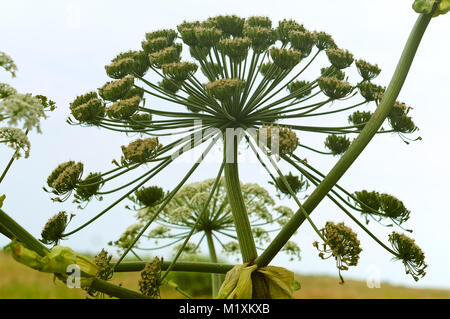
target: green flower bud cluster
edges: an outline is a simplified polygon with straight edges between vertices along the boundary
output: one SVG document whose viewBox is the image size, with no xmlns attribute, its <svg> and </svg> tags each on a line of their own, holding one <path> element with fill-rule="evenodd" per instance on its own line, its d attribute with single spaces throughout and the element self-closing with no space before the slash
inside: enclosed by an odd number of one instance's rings
<svg viewBox="0 0 450 319">
<path fill-rule="evenodd" d="M 132 50 L 118 54 L 114 59 L 112 59 L 110 64 L 105 66 L 105 69 L 108 76 L 114 79 L 120 79 L 128 75 L 142 76 L 146 73 L 150 66 L 149 62 L 148 55 L 145 51 L 130 51 Z"/>
<path fill-rule="evenodd" d="M 240 37 L 242 37 L 245 20 L 244 18 L 241 18 L 235 15 L 230 15 L 224 16 L 220 15 L 213 18 L 216 27 L 220 30 L 221 30 L 223 34 L 227 36 Z"/>
<path fill-rule="evenodd" d="M 273 147 L 278 148 L 279 155 L 288 155 L 293 153 L 298 146 L 299 141 L 295 133 L 289 128 L 285 128 L 277 126 L 267 126 L 263 125 L 259 132 L 259 140 L 262 142 L 267 141 L 266 146 L 270 149 Z M 272 143 L 272 138 L 274 139 Z"/>
<path fill-rule="evenodd" d="M 136 191 L 135 194 L 137 201 L 144 207 L 149 207 L 154 206 L 160 203 L 164 196 L 164 192 L 162 188 L 157 186 L 149 186 L 151 187 L 147 187 L 141 188 L 142 189 Z"/>
<path fill-rule="evenodd" d="M 99 190 L 103 184 L 103 179 L 101 173 L 90 173 L 85 179 L 80 181 L 77 186 L 76 191 L 75 197 L 77 202 L 81 202 L 88 201 L 95 195 L 96 195 Z"/>
<path fill-rule="evenodd" d="M 256 27 L 246 26 L 244 29 L 244 35 L 251 40 L 253 50 L 258 53 L 261 53 L 268 49 L 270 45 L 271 45 L 275 42 L 274 33 L 272 29 L 261 27 Z"/>
<path fill-rule="evenodd" d="M 169 93 L 174 94 L 180 90 L 182 86 L 182 82 L 166 78 L 164 78 L 164 79 L 159 82 L 158 83 L 159 88 L 160 87 Z"/>
<path fill-rule="evenodd" d="M 361 96 L 363 96 L 367 102 L 374 101 L 380 101 L 384 95 L 385 89 L 384 87 L 379 86 L 367 81 L 364 81 L 358 85 L 359 93 L 360 91 Z"/>
<path fill-rule="evenodd" d="M 405 235 L 394 232 L 389 236 L 389 241 L 397 255 L 395 259 L 402 261 L 405 267 L 406 273 L 411 275 L 415 281 L 419 281 L 419 277 L 424 277 L 426 273 L 425 270 L 427 268 L 427 264 L 425 262 L 425 256 L 422 250 L 416 244 L 414 240 Z"/>
<path fill-rule="evenodd" d="M 303 25 L 300 24 L 293 20 L 289 20 L 283 19 L 284 20 L 280 21 L 276 30 L 276 34 L 277 40 L 281 41 L 283 45 L 287 44 L 290 40 L 290 33 L 293 31 L 301 32 L 305 32 L 306 30 Z"/>
<path fill-rule="evenodd" d="M 372 112 L 366 111 L 357 111 L 348 116 L 348 122 L 354 125 L 360 125 L 359 128 L 359 129 L 363 129 L 365 125 L 370 119 L 373 114 Z"/>
<path fill-rule="evenodd" d="M 147 263 L 144 269 L 141 273 L 141 278 L 139 281 L 139 288 L 142 294 L 150 297 L 155 299 L 160 298 L 161 273 L 162 269 L 162 260 L 156 257 Z"/>
<path fill-rule="evenodd" d="M 272 80 L 276 79 L 280 74 L 281 74 L 282 70 L 276 66 L 271 62 L 266 62 L 268 63 L 264 63 L 259 66 L 259 72 L 266 78 Z"/>
<path fill-rule="evenodd" d="M 345 78 L 345 74 L 342 70 L 338 69 L 332 65 L 328 67 L 321 68 L 321 76 L 324 77 L 328 77 L 335 78 L 341 81 L 343 81 Z"/>
<path fill-rule="evenodd" d="M 132 87 L 134 83 L 134 77 L 130 76 L 127 76 L 119 80 L 107 82 L 104 86 L 98 89 L 99 94 L 104 100 L 111 101 L 116 101 L 124 97 L 127 93 Z"/>
<path fill-rule="evenodd" d="M 186 108 L 190 111 L 196 113 L 197 113 L 201 111 L 199 107 L 204 107 L 205 105 L 205 103 L 196 97 L 191 95 L 190 94 L 187 98 L 189 102 L 191 105 L 186 105 Z M 193 107 L 192 105 L 193 103 L 194 105 Z"/>
<path fill-rule="evenodd" d="M 307 30 L 303 31 L 300 31 L 294 30 L 289 32 L 289 40 L 291 45 L 293 49 L 300 51 L 302 54 L 302 58 L 306 58 L 311 53 L 312 49 L 316 42 L 316 34 L 313 33 Z"/>
<path fill-rule="evenodd" d="M 149 53 L 150 64 L 155 66 L 156 67 L 161 69 L 162 65 L 180 61 L 180 56 L 182 49 L 182 45 L 180 44 L 175 44 L 173 45 L 158 51 L 154 53 Z"/>
<path fill-rule="evenodd" d="M 137 95 L 126 99 L 123 99 L 113 104 L 106 108 L 106 113 L 110 118 L 122 120 L 130 118 L 133 114 L 137 112 L 140 103 L 142 99 Z"/>
<path fill-rule="evenodd" d="M 59 165 L 50 175 L 47 180 L 47 185 L 52 188 L 52 192 L 57 195 L 62 195 L 66 194 L 70 192 L 77 187 L 78 183 L 83 172 L 83 164 L 79 162 L 78 164 L 73 161 L 69 161 Z"/>
<path fill-rule="evenodd" d="M 336 78 L 332 77 L 320 77 L 318 80 L 318 84 L 320 88 L 324 94 L 332 99 L 341 99 L 347 96 L 352 92 L 353 88 L 350 83 L 342 81 Z"/>
<path fill-rule="evenodd" d="M 294 81 L 287 86 L 287 88 L 291 94 L 295 94 L 296 99 L 301 99 L 310 95 L 312 91 L 312 86 L 310 82 L 306 81 Z"/>
<path fill-rule="evenodd" d="M 71 112 L 75 119 L 82 123 L 94 125 L 98 124 L 100 119 L 104 117 L 105 112 L 105 108 L 104 104 L 101 99 L 99 99 L 96 92 L 89 92 L 89 93 L 79 96 L 70 104 L 70 108 Z"/>
<path fill-rule="evenodd" d="M 374 65 L 360 59 L 355 62 L 355 64 L 359 73 L 365 82 L 366 81 L 370 81 L 377 77 L 380 74 L 381 70 L 378 66 L 379 65 Z"/>
<path fill-rule="evenodd" d="M 326 51 L 327 56 L 331 64 L 338 69 L 344 69 L 348 67 L 352 64 L 354 60 L 353 55 L 349 51 L 336 48 L 327 48 Z"/>
<path fill-rule="evenodd" d="M 272 28 L 272 22 L 270 18 L 269 17 L 257 16 L 252 16 L 248 18 L 247 17 L 246 24 L 249 27 L 253 27 Z"/>
<path fill-rule="evenodd" d="M 152 117 L 153 116 L 149 113 L 137 113 L 133 115 L 132 115 L 127 122 L 131 129 L 139 131 L 140 130 L 144 130 L 149 126 L 151 125 Z"/>
<path fill-rule="evenodd" d="M 205 86 L 214 97 L 219 100 L 223 102 L 228 100 L 232 97 L 236 95 L 240 94 L 245 85 L 245 81 L 238 79 L 222 79 L 207 83 Z"/>
<path fill-rule="evenodd" d="M 360 242 L 357 238 L 357 234 L 349 227 L 345 226 L 343 222 L 336 224 L 330 221 L 328 221 L 323 229 L 320 230 L 326 241 L 321 245 L 317 242 L 312 243 L 319 251 L 319 257 L 326 260 L 332 256 L 335 258 L 337 267 L 339 271 L 339 276 L 341 280 L 341 283 L 345 283 L 340 272 L 347 270 L 351 266 L 356 266 L 359 259 L 359 255 L 362 250 L 360 247 Z"/>
<path fill-rule="evenodd" d="M 62 235 L 66 228 L 68 223 L 68 217 L 66 212 L 62 211 L 48 220 L 43 229 L 41 233 L 41 237 L 42 237 L 41 241 L 45 244 L 49 245 L 53 244 L 57 245 L 60 240 L 62 239 Z"/>
<path fill-rule="evenodd" d="M 222 37 L 222 32 L 218 29 L 214 27 L 197 27 L 194 29 L 196 36 L 197 40 L 200 47 L 210 48 L 216 45 Z"/>
<path fill-rule="evenodd" d="M 302 57 L 302 55 L 300 51 L 292 49 L 281 49 L 274 47 L 272 47 L 269 51 L 274 64 L 283 70 L 289 70 L 296 66 L 301 61 Z"/>
<path fill-rule="evenodd" d="M 251 17 L 244 23 L 244 36 L 250 39 L 252 48 L 256 53 L 261 53 L 268 49 L 276 40 L 276 36 L 274 31 L 271 27 L 271 22 L 269 18 L 261 17 Z"/>
<path fill-rule="evenodd" d="M 176 30 L 167 29 L 163 29 L 148 33 L 146 33 L 146 40 L 142 41 L 142 47 L 144 51 L 148 54 L 155 53 L 168 47 L 173 45 L 174 41 L 177 36 Z"/>
<path fill-rule="evenodd" d="M 326 139 L 324 143 L 326 148 L 328 148 L 334 156 L 343 154 L 349 147 L 351 143 L 349 139 L 345 136 L 336 135 L 334 134 L 330 134 Z"/>
<path fill-rule="evenodd" d="M 121 146 L 123 154 L 122 159 L 122 163 L 126 164 L 139 163 L 145 163 L 154 157 L 162 146 L 159 142 L 158 137 L 153 137 L 149 138 L 143 139 L 138 139 L 132 142 L 127 146 Z"/>
<path fill-rule="evenodd" d="M 251 42 L 249 38 L 235 38 L 231 39 L 224 39 L 220 40 L 217 44 L 217 49 L 235 62 L 240 62 L 247 57 Z"/>
<path fill-rule="evenodd" d="M 290 188 L 294 194 L 298 194 L 299 192 L 303 192 L 307 190 L 309 186 L 309 185 L 308 181 L 303 179 L 303 176 L 298 177 L 300 176 L 293 175 L 290 171 L 288 174 L 284 175 L 284 179 L 286 180 L 290 187 Z M 271 184 L 275 186 L 279 192 L 288 196 L 289 197 L 291 197 L 291 194 L 282 177 L 280 176 L 275 179 L 275 182 L 268 182 Z"/>
<path fill-rule="evenodd" d="M 194 63 L 190 62 L 175 62 L 173 63 L 165 64 L 161 67 L 164 75 L 165 75 L 176 81 L 180 82 L 184 81 L 189 77 L 193 75 L 197 70 L 198 69 L 198 65 Z"/>
<path fill-rule="evenodd" d="M 397 132 L 404 133 L 410 133 L 416 131 L 417 129 L 411 117 L 407 115 L 411 108 L 406 106 L 405 104 L 400 102 L 396 102 L 388 115 L 388 119 L 389 123 L 393 129 Z"/>
<path fill-rule="evenodd" d="M 391 195 L 383 193 L 381 194 L 375 191 L 369 192 L 364 190 L 359 192 L 355 192 L 356 199 L 360 202 L 356 203 L 361 207 L 361 213 L 366 215 L 370 215 L 374 217 L 383 218 L 389 218 L 399 224 L 401 224 L 409 219 L 410 212 L 404 205 L 402 201 Z"/>
<path fill-rule="evenodd" d="M 337 48 L 337 47 L 332 37 L 328 34 L 324 32 L 317 32 L 316 35 L 316 47 L 320 50 L 325 50 L 331 48 Z"/>
</svg>

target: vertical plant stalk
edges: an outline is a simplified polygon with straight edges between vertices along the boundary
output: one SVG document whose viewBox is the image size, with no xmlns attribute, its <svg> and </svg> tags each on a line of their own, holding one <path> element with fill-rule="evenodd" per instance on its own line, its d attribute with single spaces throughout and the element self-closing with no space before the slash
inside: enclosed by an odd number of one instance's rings
<svg viewBox="0 0 450 319">
<path fill-rule="evenodd" d="M 372 117 L 358 136 L 353 142 L 348 149 L 324 179 L 303 204 L 303 208 L 310 214 L 344 174 L 371 140 L 383 123 L 394 104 L 404 83 L 424 33 L 433 15 L 434 10 L 431 14 L 421 14 L 418 18 L 412 30 L 388 87 L 378 107 Z M 306 219 L 299 209 L 255 262 L 260 266 L 267 266 Z"/>
<path fill-rule="evenodd" d="M 211 231 L 207 230 L 205 233 L 208 245 L 210 258 L 211 262 L 216 263 L 218 263 L 218 260 L 216 252 L 212 235 Z M 219 274 L 211 274 L 212 286 L 212 297 L 215 298 L 217 297 L 219 290 L 221 286 L 221 275 Z"/>
<path fill-rule="evenodd" d="M 9 170 L 15 159 L 15 156 L 16 152 L 15 152 L 8 163 L 3 172 L 1 176 L 0 177 L 0 183 L 1 183 Z M 28 128 L 25 133 L 26 136 L 29 132 Z"/>
<path fill-rule="evenodd" d="M 253 262 L 257 256 L 257 252 L 246 208 L 242 194 L 238 170 L 238 137 L 231 135 L 232 140 L 226 140 L 231 136 L 224 136 L 224 172 L 227 195 L 232 211 L 233 218 L 237 235 L 242 257 L 244 263 L 249 262 Z"/>
</svg>

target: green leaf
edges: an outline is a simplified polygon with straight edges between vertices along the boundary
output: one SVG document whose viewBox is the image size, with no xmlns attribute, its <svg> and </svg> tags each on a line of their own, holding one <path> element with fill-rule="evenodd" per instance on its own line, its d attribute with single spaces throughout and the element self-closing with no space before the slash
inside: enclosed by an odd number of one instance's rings
<svg viewBox="0 0 450 319">
<path fill-rule="evenodd" d="M 0 196 L 0 208 L 1 208 L 6 197 L 7 196 L 3 194 L 3 195 Z"/>
</svg>

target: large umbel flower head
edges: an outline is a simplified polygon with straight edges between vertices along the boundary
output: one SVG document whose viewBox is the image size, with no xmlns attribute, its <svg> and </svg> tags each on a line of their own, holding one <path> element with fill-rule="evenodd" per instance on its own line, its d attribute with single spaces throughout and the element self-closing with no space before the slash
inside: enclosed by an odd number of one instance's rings
<svg viewBox="0 0 450 319">
<path fill-rule="evenodd" d="M 144 203 L 139 197 L 148 201 L 152 215 L 125 233 L 119 245 L 125 250 L 119 262 L 139 241 L 151 224 L 172 219 L 175 224 L 190 227 L 200 219 L 192 220 L 193 207 L 178 207 L 166 215 L 180 194 L 185 191 L 183 186 L 208 153 L 220 139 L 224 144 L 224 157 L 216 179 L 209 191 L 189 196 L 189 201 L 196 199 L 203 203 L 202 214 L 214 200 L 213 196 L 224 173 L 225 187 L 233 218 L 223 219 L 235 228 L 244 262 L 253 261 L 257 256 L 254 237 L 263 234 L 258 231 L 253 236 L 249 220 L 251 204 L 244 202 L 238 174 L 237 143 L 243 143 L 252 151 L 279 192 L 292 198 L 303 209 L 296 194 L 320 183 L 325 175 L 311 165 L 305 158 L 311 152 L 330 156 L 342 156 L 352 143 L 351 136 L 359 134 L 371 117 L 373 111 L 383 97 L 385 88 L 372 82 L 381 71 L 378 66 L 357 57 L 347 50 L 338 46 L 328 33 L 309 30 L 294 20 L 281 20 L 275 28 L 269 17 L 250 17 L 246 19 L 234 15 L 213 17 L 204 21 L 182 22 L 175 30 L 163 29 L 147 33 L 139 50 L 121 52 L 105 68 L 106 74 L 112 79 L 98 89 L 79 96 L 70 105 L 70 123 L 103 128 L 122 133 L 141 135 L 127 146 L 122 146 L 122 160 L 114 160 L 115 168 L 82 181 L 82 167 L 72 162 L 56 169 L 51 176 L 49 186 L 52 192 L 66 199 L 72 190 L 76 190 L 78 202 L 127 189 L 121 197 L 87 222 L 64 236 L 68 236 L 82 229 L 101 217 L 122 200 L 135 193 L 138 202 Z M 383 207 L 369 207 L 365 200 L 336 185 L 327 196 L 342 210 L 354 219 L 347 208 L 364 214 L 377 212 L 376 219 L 389 218 L 399 225 L 409 217 L 409 212 L 394 196 L 380 198 Z M 155 188 L 149 192 L 145 185 L 174 162 L 176 158 L 195 148 L 202 148 L 202 154 L 172 191 L 163 194 Z M 378 134 L 397 133 L 406 143 L 409 139 L 406 135 L 415 132 L 417 128 L 409 114 L 411 108 L 398 101 Z M 103 185 L 140 167 L 148 167 L 142 175 L 115 188 L 102 190 Z M 326 120 L 343 113 L 349 122 L 320 127 L 314 119 Z M 296 175 L 283 173 L 276 163 L 282 160 L 297 171 Z M 315 133 L 323 138 L 322 147 L 308 144 L 308 136 Z M 361 77 L 350 79 L 345 73 L 353 67 Z M 307 217 L 319 236 L 326 242 L 325 234 L 317 229 L 311 219 Z M 164 145 L 165 135 L 175 135 L 177 139 Z M 162 237 L 168 229 L 160 228 L 154 234 Z M 329 61 L 324 65 L 316 65 L 320 61 Z M 353 265 L 353 260 L 341 260 Z M 187 242 L 179 249 L 188 247 Z M 340 270 L 347 266 L 339 264 Z"/>
</svg>

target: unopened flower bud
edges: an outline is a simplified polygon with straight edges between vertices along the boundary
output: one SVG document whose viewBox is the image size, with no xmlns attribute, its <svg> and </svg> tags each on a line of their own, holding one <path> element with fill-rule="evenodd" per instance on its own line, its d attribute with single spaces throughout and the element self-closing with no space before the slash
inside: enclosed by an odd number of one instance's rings
<svg viewBox="0 0 450 319">
<path fill-rule="evenodd" d="M 103 103 L 98 97 L 96 92 L 91 92 L 77 97 L 70 105 L 70 109 L 73 116 L 79 121 L 83 123 L 92 124 L 97 124 L 101 118 L 103 118 L 105 112 L 105 108 Z"/>
<path fill-rule="evenodd" d="M 58 195 L 62 195 L 74 189 L 77 185 L 83 172 L 83 164 L 79 162 L 78 164 L 73 161 L 69 161 L 59 165 L 50 175 L 47 180 L 48 186 L 52 188 L 54 193 Z"/>
<path fill-rule="evenodd" d="M 162 65 L 161 69 L 162 69 L 164 75 L 168 76 L 173 79 L 180 82 L 185 80 L 196 72 L 198 68 L 198 65 L 194 63 L 190 62 L 173 62 L 175 63 L 171 63 Z"/>
<path fill-rule="evenodd" d="M 295 99 L 300 99 L 310 95 L 312 91 L 312 87 L 310 82 L 306 81 L 294 81 L 287 86 L 287 88 L 291 94 L 295 95 Z"/>
<path fill-rule="evenodd" d="M 379 65 L 374 65 L 360 59 L 355 62 L 355 64 L 361 77 L 366 81 L 370 81 L 377 77 L 380 74 L 381 70 L 378 66 Z"/>
<path fill-rule="evenodd" d="M 348 82 L 341 81 L 335 78 L 331 77 L 319 77 L 318 82 L 320 88 L 324 94 L 332 99 L 340 99 L 345 97 L 352 92 L 353 88 Z"/>
<path fill-rule="evenodd" d="M 53 244 L 58 244 L 62 237 L 62 235 L 65 230 L 68 223 L 67 212 L 61 211 L 48 220 L 43 229 L 41 233 L 42 241 L 43 243 L 48 245 Z"/>
<path fill-rule="evenodd" d="M 149 59 L 151 64 L 159 68 L 164 64 L 166 64 L 180 61 L 180 56 L 182 48 L 181 44 L 175 44 L 157 52 L 149 54 Z"/>
<path fill-rule="evenodd" d="M 296 50 L 290 49 L 281 49 L 274 47 L 273 46 L 270 50 L 270 55 L 273 60 L 273 63 L 279 67 L 284 70 L 289 70 L 296 66 L 301 60 L 302 58 L 301 52 Z"/>
<path fill-rule="evenodd" d="M 351 143 L 349 139 L 346 137 L 333 134 L 327 137 L 324 144 L 329 149 L 333 155 L 340 155 L 344 153 L 349 147 Z"/>
<path fill-rule="evenodd" d="M 215 98 L 221 101 L 224 101 L 229 99 L 233 96 L 240 93 L 243 88 L 245 84 L 245 81 L 237 79 L 221 79 L 205 84 L 205 86 L 212 94 Z"/>
<path fill-rule="evenodd" d="M 105 85 L 98 89 L 100 96 L 105 100 L 112 101 L 116 101 L 120 99 L 130 90 L 134 83 L 134 77 L 130 76 L 127 76 L 119 80 L 107 82 Z"/>
<path fill-rule="evenodd" d="M 155 205 L 159 203 L 163 198 L 164 196 L 164 192 L 162 188 L 157 186 L 151 186 L 149 187 L 145 187 L 138 190 L 135 193 L 136 198 L 142 206 L 146 207 L 150 207 Z"/>
<path fill-rule="evenodd" d="M 158 151 L 162 146 L 159 141 L 157 137 L 150 137 L 152 138 L 140 139 L 135 140 L 137 141 L 132 142 L 127 146 L 122 146 L 123 157 L 122 161 L 126 163 L 144 163 L 146 162 L 156 155 Z"/>
<path fill-rule="evenodd" d="M 242 36 L 242 35 L 245 19 L 239 17 L 235 15 L 229 15 L 223 16 L 222 15 L 214 17 L 214 19 L 216 27 L 222 31 L 224 35 L 229 36 L 238 37 Z"/>
<path fill-rule="evenodd" d="M 354 60 L 353 55 L 349 51 L 336 48 L 329 48 L 325 50 L 329 60 L 333 66 L 339 69 L 344 69 L 348 67 L 352 64 Z"/>
</svg>

